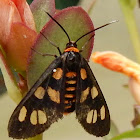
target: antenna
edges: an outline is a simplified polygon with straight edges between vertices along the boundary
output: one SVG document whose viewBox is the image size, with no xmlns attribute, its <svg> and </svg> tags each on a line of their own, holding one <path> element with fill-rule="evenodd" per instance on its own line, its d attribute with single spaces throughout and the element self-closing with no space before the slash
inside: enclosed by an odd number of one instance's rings
<svg viewBox="0 0 140 140">
<path fill-rule="evenodd" d="M 61 26 L 63 25 L 59 25 L 61 24 L 57 22 L 49 13 L 45 11 L 51 19 L 55 22 L 56 22 L 57 25 L 63 30 L 67 37 L 70 43 L 70 41 L 71 41 L 69 36 L 65 29 Z"/>
<path fill-rule="evenodd" d="M 90 31 L 83 35 L 74 42 L 76 43 L 81 39 L 87 35 L 95 31 L 104 27 L 113 23 L 118 22 L 118 20 L 113 20 L 115 21 L 112 21 L 99 27 L 95 29 Z M 91 38 L 92 38 L 92 37 L 91 36 Z"/>
</svg>

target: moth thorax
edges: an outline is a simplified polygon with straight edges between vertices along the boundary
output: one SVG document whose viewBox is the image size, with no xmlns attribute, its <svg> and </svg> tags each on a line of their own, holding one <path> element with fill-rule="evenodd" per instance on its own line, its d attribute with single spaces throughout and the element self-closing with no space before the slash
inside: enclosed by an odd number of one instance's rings
<svg viewBox="0 0 140 140">
<path fill-rule="evenodd" d="M 74 66 L 75 67 L 76 65 L 77 67 L 80 61 L 80 58 L 79 53 L 74 52 L 70 51 L 70 53 L 69 51 L 66 59 L 67 66 L 71 66 L 70 67 Z"/>
</svg>

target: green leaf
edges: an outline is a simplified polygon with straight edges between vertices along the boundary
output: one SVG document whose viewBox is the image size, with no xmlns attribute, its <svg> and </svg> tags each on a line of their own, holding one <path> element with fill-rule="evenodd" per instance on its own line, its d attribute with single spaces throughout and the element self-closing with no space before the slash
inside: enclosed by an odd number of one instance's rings
<svg viewBox="0 0 140 140">
<path fill-rule="evenodd" d="M 90 18 L 86 12 L 80 7 L 72 7 L 62 10 L 53 17 L 62 25 L 69 35 L 72 41 L 74 41 L 76 40 L 84 34 L 94 29 L 92 22 Z M 33 84 L 45 70 L 48 66 L 54 59 L 54 57 L 50 56 L 44 57 L 40 55 L 33 51 L 32 52 L 32 53 L 28 70 L 27 74 L 28 76 L 28 82 L 29 86 L 33 85 Z M 53 20 L 50 20 L 46 25 L 42 31 L 42 32 L 47 38 L 53 42 L 58 46 L 59 46 L 61 51 L 63 52 L 65 48 L 67 43 L 68 43 L 68 39 L 64 32 Z M 58 50 L 48 42 L 46 38 L 43 37 L 45 36 L 39 35 L 34 46 L 34 49 L 38 52 L 43 53 L 54 54 L 58 56 L 59 56 Z M 91 39 L 91 40 L 86 46 L 83 52 L 82 53 L 83 56 L 88 59 L 90 56 L 92 50 L 93 44 L 93 39 Z M 91 34 L 87 36 L 86 36 L 77 42 L 78 49 L 80 50 L 82 47 L 87 41 L 91 36 Z"/>
<path fill-rule="evenodd" d="M 28 4 L 29 4 L 34 0 L 27 0 Z"/>
<path fill-rule="evenodd" d="M 138 27 L 137 27 L 135 18 L 134 13 L 134 11 L 133 11 L 136 4 L 136 0 L 119 0 L 121 8 L 125 18 L 126 23 L 130 37 L 130 38 L 132 42 L 133 47 L 136 55 L 136 57 L 139 63 L 140 63 L 140 52 L 139 54 L 140 46 L 140 36 L 138 31 Z"/>
<path fill-rule="evenodd" d="M 76 6 L 78 4 L 79 0 L 55 0 L 56 8 L 57 9 L 62 9 L 72 6 Z"/>
<path fill-rule="evenodd" d="M 6 89 L 3 78 L 2 77 L 1 70 L 0 72 L 0 95 L 3 95 L 6 91 Z"/>
<path fill-rule="evenodd" d="M 136 0 L 120 0 L 120 1 L 124 6 L 129 8 L 133 10 L 136 5 Z"/>
<path fill-rule="evenodd" d="M 43 134 L 39 134 L 41 135 L 38 135 L 34 137 L 26 139 L 24 140 L 42 140 Z"/>
<path fill-rule="evenodd" d="M 47 22 L 48 22 L 50 18 L 49 18 L 45 12 L 45 11 L 51 14 L 52 16 L 55 12 L 55 1 L 53 0 L 35 0 L 31 3 L 30 7 L 33 14 L 36 25 L 37 31 L 38 32 L 41 30 L 46 23 Z"/>
<path fill-rule="evenodd" d="M 125 131 L 127 132 L 121 133 L 121 134 L 117 136 L 112 138 L 111 140 L 120 140 L 126 138 L 140 138 L 140 128 L 136 127 L 138 128 L 133 129 L 135 130 Z"/>
<path fill-rule="evenodd" d="M 119 134 L 118 128 L 117 127 L 113 121 L 111 119 L 111 128 L 109 134 L 106 136 L 102 138 L 105 140 L 109 140 L 113 137 Z"/>
</svg>

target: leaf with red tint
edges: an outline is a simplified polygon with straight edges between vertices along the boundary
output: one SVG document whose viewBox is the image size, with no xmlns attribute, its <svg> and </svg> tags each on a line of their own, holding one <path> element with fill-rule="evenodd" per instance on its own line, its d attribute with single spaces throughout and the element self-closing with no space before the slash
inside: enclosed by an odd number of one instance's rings
<svg viewBox="0 0 140 140">
<path fill-rule="evenodd" d="M 33 44 L 35 39 L 36 39 L 37 35 L 38 34 L 34 31 L 30 29 L 24 25 L 20 23 L 13 23 L 11 27 L 11 31 L 9 39 L 7 45 L 5 49 L 8 62 L 18 71 L 25 71 L 27 67 L 27 57 L 28 59 L 30 49 Z"/>
<path fill-rule="evenodd" d="M 49 20 L 50 19 L 45 12 L 45 11 L 51 14 L 52 15 L 54 15 L 55 11 L 55 1 L 53 0 L 35 0 L 31 3 L 30 7 L 33 14 L 36 25 L 36 26 L 38 33 Z"/>
<path fill-rule="evenodd" d="M 59 11 L 54 17 L 64 28 L 69 35 L 71 40 L 71 41 L 75 41 L 80 37 L 86 33 L 94 29 L 93 24 L 90 18 L 86 12 L 80 7 L 72 7 Z M 32 52 L 32 53 L 28 70 L 28 78 L 30 87 L 34 82 L 35 82 L 48 66 L 54 59 L 54 57 L 48 56 L 49 57 L 44 57 L 34 52 Z M 67 43 L 69 42 L 67 37 L 66 35 L 58 25 L 52 20 L 50 20 L 46 25 L 42 31 L 42 32 L 49 40 L 53 42 L 58 46 L 59 46 L 61 51 L 63 52 L 65 48 Z M 58 56 L 59 56 L 58 50 L 53 46 L 41 35 L 39 35 L 37 40 L 34 46 L 34 49 L 39 52 L 44 53 L 54 54 Z M 93 39 L 91 39 L 87 44 L 82 53 L 83 57 L 84 57 L 87 59 L 89 58 L 93 47 Z M 78 49 L 80 50 L 82 47 L 93 34 L 89 34 L 77 42 Z"/>
</svg>

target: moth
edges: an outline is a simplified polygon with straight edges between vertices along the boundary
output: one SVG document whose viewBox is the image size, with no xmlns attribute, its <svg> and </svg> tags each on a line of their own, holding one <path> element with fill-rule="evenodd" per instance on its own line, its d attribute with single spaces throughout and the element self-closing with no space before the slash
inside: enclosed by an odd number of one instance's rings
<svg viewBox="0 0 140 140">
<path fill-rule="evenodd" d="M 68 114 L 75 111 L 78 121 L 88 133 L 92 134 L 98 137 L 100 136 L 104 136 L 108 134 L 110 129 L 110 119 L 109 110 L 101 90 L 96 80 L 92 71 L 89 66 L 87 61 L 82 57 L 81 52 L 77 47 L 77 42 L 83 37 L 98 29 L 110 24 L 110 23 L 104 25 L 89 32 L 85 34 L 76 41 L 71 41 L 67 33 L 63 27 L 48 13 L 47 13 L 62 29 L 66 34 L 69 40 L 63 53 L 61 54 L 59 47 L 60 56 L 55 59 L 48 67 L 28 92 L 16 108 L 13 113 L 10 119 L 8 127 L 9 136 L 18 139 L 33 137 L 43 132 L 50 127 L 52 123 L 59 121 L 57 120 L 63 118 L 63 115 Z"/>
</svg>

